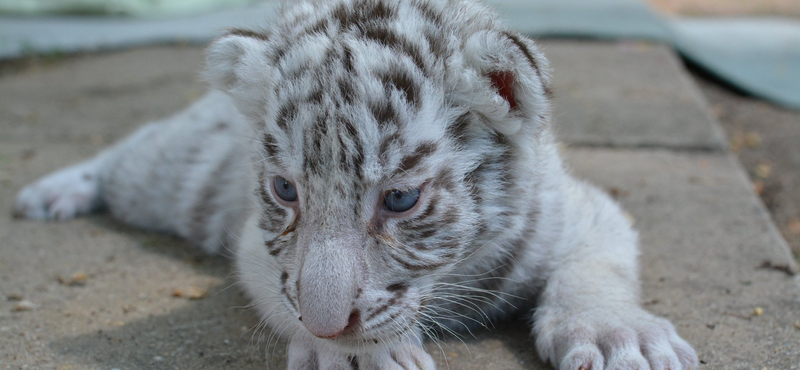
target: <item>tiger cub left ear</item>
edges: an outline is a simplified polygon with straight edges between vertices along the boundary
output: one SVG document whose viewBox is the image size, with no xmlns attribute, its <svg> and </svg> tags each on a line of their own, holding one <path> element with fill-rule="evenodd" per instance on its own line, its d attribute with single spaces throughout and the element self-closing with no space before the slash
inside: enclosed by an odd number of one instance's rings
<svg viewBox="0 0 800 370">
<path fill-rule="evenodd" d="M 543 118 L 549 114 L 549 103 L 550 87 L 549 64 L 531 40 L 521 35 L 511 32 L 482 31 L 470 36 L 464 46 L 465 62 L 474 70 L 477 76 L 471 76 L 469 104 L 474 111 L 484 117 L 487 124 L 499 133 L 506 135 L 513 135 L 525 125 L 541 125 Z"/>
</svg>

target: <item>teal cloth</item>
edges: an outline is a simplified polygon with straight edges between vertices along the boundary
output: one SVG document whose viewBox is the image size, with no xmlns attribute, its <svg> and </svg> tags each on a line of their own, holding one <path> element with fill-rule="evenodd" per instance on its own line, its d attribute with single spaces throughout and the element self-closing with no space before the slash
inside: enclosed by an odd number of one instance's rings
<svg viewBox="0 0 800 370">
<path fill-rule="evenodd" d="M 534 37 L 571 37 L 613 40 L 625 39 L 646 40 L 670 44 L 682 55 L 721 79 L 744 91 L 783 106 L 800 110 L 800 23 L 796 20 L 764 18 L 710 19 L 694 19 L 668 18 L 655 13 L 639 0 L 484 0 L 499 11 L 508 24 L 521 32 Z M 213 13 L 179 17 L 109 19 L 98 17 L 48 17 L 25 18 L 0 16 L 0 60 L 34 53 L 72 52 L 125 47 L 150 43 L 179 42 L 204 43 L 216 36 L 225 27 L 257 27 L 275 16 L 280 5 L 279 0 L 260 3 L 248 8 L 219 10 Z M 192 0 L 93 0 L 97 3 L 137 3 L 154 5 L 139 11 L 130 10 L 124 14 L 147 15 L 170 13 L 166 9 L 172 9 L 173 13 L 184 13 L 219 5 L 223 0 L 201 0 L 191 5 Z M 13 2 L 32 1 L 74 3 L 79 0 L 0 0 L 0 11 Z M 251 0 L 235 0 L 234 5 Z M 173 1 L 173 9 L 166 5 L 168 1 Z"/>
<path fill-rule="evenodd" d="M 665 17 L 654 12 L 639 0 L 488 0 L 504 17 L 512 27 L 533 37 L 571 37 L 615 40 L 620 39 L 650 40 L 670 44 L 683 56 L 722 80 L 746 92 L 785 107 L 800 109 L 800 21 L 775 18 L 698 19 Z"/>
<path fill-rule="evenodd" d="M 69 14 L 73 15 L 78 14 L 85 15 L 89 14 L 100 15 L 117 15 L 141 17 L 171 16 L 193 14 L 244 5 L 254 2 L 256 0 L 0 0 L 0 14 L 9 15 L 39 16 L 44 15 Z"/>
</svg>

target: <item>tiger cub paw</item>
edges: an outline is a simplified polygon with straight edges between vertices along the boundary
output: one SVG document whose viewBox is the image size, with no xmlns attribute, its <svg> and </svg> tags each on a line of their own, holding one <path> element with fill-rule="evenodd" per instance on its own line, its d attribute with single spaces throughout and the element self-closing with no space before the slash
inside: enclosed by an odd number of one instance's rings
<svg viewBox="0 0 800 370">
<path fill-rule="evenodd" d="M 40 220 L 64 220 L 73 218 L 79 215 L 86 214 L 100 207 L 99 165 L 94 161 L 88 161 L 62 169 L 50 174 L 23 188 L 16 197 L 14 208 L 14 217 Z"/>
<path fill-rule="evenodd" d="M 381 345 L 369 350 L 362 349 L 357 353 L 349 353 L 335 346 L 325 343 L 324 340 L 295 339 L 290 343 L 288 353 L 288 370 L 332 370 L 337 369 L 404 370 L 435 370 L 436 366 L 432 358 L 421 346 L 414 344 L 407 345 L 403 344 L 391 347 Z"/>
<path fill-rule="evenodd" d="M 698 369 L 698 358 L 692 347 L 678 335 L 670 321 L 655 316 L 640 309 L 625 315 L 605 315 L 598 313 L 587 315 L 568 315 L 559 320 L 549 320 L 544 316 L 538 327 L 537 346 L 542 356 L 547 358 L 561 370 L 601 370 L 606 369 L 629 370 L 681 370 Z"/>
</svg>

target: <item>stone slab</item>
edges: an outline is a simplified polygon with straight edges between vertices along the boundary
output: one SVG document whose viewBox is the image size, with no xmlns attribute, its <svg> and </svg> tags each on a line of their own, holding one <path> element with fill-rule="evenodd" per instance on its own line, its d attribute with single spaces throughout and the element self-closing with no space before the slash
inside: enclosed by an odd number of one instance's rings
<svg viewBox="0 0 800 370">
<path fill-rule="evenodd" d="M 703 95 L 685 71 L 679 58 L 671 49 L 662 45 L 634 42 L 542 41 L 543 50 L 553 66 L 554 98 L 554 115 L 558 133 L 564 141 L 575 144 L 596 146 L 637 147 L 660 147 L 701 150 L 719 150 L 726 147 L 723 133 L 715 124 Z"/>
<path fill-rule="evenodd" d="M 672 51 L 662 46 L 638 43 L 594 43 L 571 41 L 546 41 L 543 46 L 554 67 L 555 99 L 555 122 L 561 138 L 568 143 L 597 146 L 662 147 L 714 150 L 724 147 L 723 135 L 710 116 L 703 96 L 683 70 L 679 60 Z M 111 142 L 129 132 L 139 123 L 169 115 L 203 94 L 207 86 L 199 76 L 203 66 L 203 50 L 198 47 L 150 47 L 71 60 L 59 64 L 1 77 L 0 82 L 0 142 Z"/>
<path fill-rule="evenodd" d="M 108 143 L 118 139 L 131 131 L 141 123 L 171 115 L 205 93 L 207 86 L 200 76 L 204 63 L 203 49 L 199 47 L 149 47 L 138 49 L 69 59 L 51 66 L 43 65 L 0 77 L 0 142 L 53 143 L 61 142 Z"/>
<path fill-rule="evenodd" d="M 10 210 L 14 195 L 22 186 L 51 171 L 88 157 L 143 122 L 170 114 L 203 93 L 203 85 L 196 76 L 203 60 L 200 48 L 149 48 L 66 61 L 55 66 L 3 76 L 0 80 L 0 294 L 7 299 L 0 299 L 0 363 L 15 367 L 70 369 L 262 369 L 266 357 L 277 370 L 285 366 L 283 346 L 269 346 L 271 334 L 251 330 L 259 323 L 235 285 L 228 260 L 205 256 L 181 240 L 128 228 L 102 215 L 61 223 L 40 223 L 11 219 Z M 565 153 L 575 172 L 618 195 L 642 232 L 643 299 L 651 311 L 672 319 L 683 336 L 696 346 L 706 369 L 800 369 L 800 331 L 793 326 L 800 318 L 800 281 L 776 270 L 758 268 L 763 262 L 794 267 L 791 256 L 735 160 L 726 153 L 709 151 L 710 146 L 689 122 L 677 127 L 669 116 L 694 104 L 688 99 L 671 110 L 657 105 L 654 121 L 662 126 L 638 138 L 669 137 L 671 141 L 618 142 L 569 140 L 582 145 L 632 145 L 638 149 L 571 148 Z M 595 115 L 622 116 L 647 104 L 631 99 L 612 99 L 589 87 L 618 82 L 628 87 L 610 91 L 636 97 L 636 79 L 618 71 L 611 77 L 589 73 L 593 57 L 609 67 L 650 69 L 617 56 L 633 45 L 605 44 L 597 46 L 581 43 L 547 43 L 546 49 L 556 67 L 556 96 L 570 86 L 575 96 L 557 103 L 557 122 L 596 103 Z M 427 345 L 443 369 L 545 369 L 536 357 L 524 325 L 513 321 L 471 338 Z M 209 295 L 193 301 L 173 296 L 175 289 L 203 288 Z M 68 277 L 77 272 L 87 273 L 85 286 L 61 285 L 56 276 Z M 658 51 L 660 58 L 643 51 L 639 64 L 666 63 L 672 55 Z M 33 311 L 15 312 L 15 295 L 40 306 Z M 604 134 L 624 136 L 633 127 L 617 124 Z M 659 83 L 660 79 L 640 74 L 642 87 Z M 559 70 L 579 71 L 559 79 Z M 761 316 L 750 316 L 756 306 L 764 309 Z M 716 130 L 711 121 L 705 140 Z M 573 77 L 572 84 L 563 85 L 559 80 Z M 701 149 L 687 153 L 673 149 Z"/>
<path fill-rule="evenodd" d="M 259 322 L 236 287 L 227 259 L 205 256 L 183 241 L 126 227 L 103 215 L 61 223 L 42 223 L 10 219 L 10 212 L 0 212 L 0 288 L 6 297 L 18 295 L 40 306 L 33 311 L 13 312 L 16 301 L 0 300 L 0 362 L 17 367 L 71 369 L 212 369 L 223 368 L 262 369 L 267 352 L 273 369 L 285 366 L 285 354 L 282 345 L 264 347 L 272 335 L 252 330 Z M 775 265 L 793 266 L 791 255 L 731 155 L 644 150 L 568 149 L 566 157 L 578 174 L 617 195 L 635 220 L 642 239 L 643 300 L 651 311 L 672 320 L 680 333 L 696 347 L 706 369 L 791 369 L 800 366 L 800 332 L 792 324 L 800 319 L 800 282 L 782 272 L 758 267 L 766 260 Z M 524 323 L 511 321 L 490 332 L 475 332 L 476 338 L 466 336 L 463 343 L 455 339 L 427 345 L 443 369 L 545 369 L 533 351 Z M 0 209 L 10 209 L 13 196 L 22 185 L 47 172 L 90 155 L 101 147 L 72 144 L 54 144 L 43 148 L 33 144 L 4 144 L 0 149 Z M 175 289 L 189 290 L 195 286 L 210 292 L 204 299 L 189 300 L 173 297 Z M 64 286 L 56 276 L 68 277 L 78 271 L 87 273 L 86 286 Z M 763 316 L 751 316 L 755 307 L 763 307 Z"/>
</svg>

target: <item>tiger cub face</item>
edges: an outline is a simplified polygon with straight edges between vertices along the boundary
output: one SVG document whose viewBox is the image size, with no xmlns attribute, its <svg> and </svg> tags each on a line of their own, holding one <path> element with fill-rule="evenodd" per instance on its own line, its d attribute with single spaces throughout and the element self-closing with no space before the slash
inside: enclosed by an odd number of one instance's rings
<svg viewBox="0 0 800 370">
<path fill-rule="evenodd" d="M 495 24 L 485 9 L 470 3 L 416 0 L 355 0 L 334 3 L 301 4 L 289 11 L 268 33 L 234 30 L 214 42 L 208 52 L 209 77 L 216 87 L 230 94 L 257 131 L 254 153 L 260 233 L 271 261 L 263 261 L 263 275 L 278 275 L 281 308 L 317 337 L 347 341 L 372 341 L 399 336 L 432 317 L 426 307 L 435 303 L 440 281 L 480 264 L 479 255 L 502 252 L 525 229 L 532 212 L 531 198 L 536 180 L 524 174 L 536 169 L 535 153 L 527 148 L 544 128 L 548 115 L 546 62 L 530 41 Z"/>
</svg>

